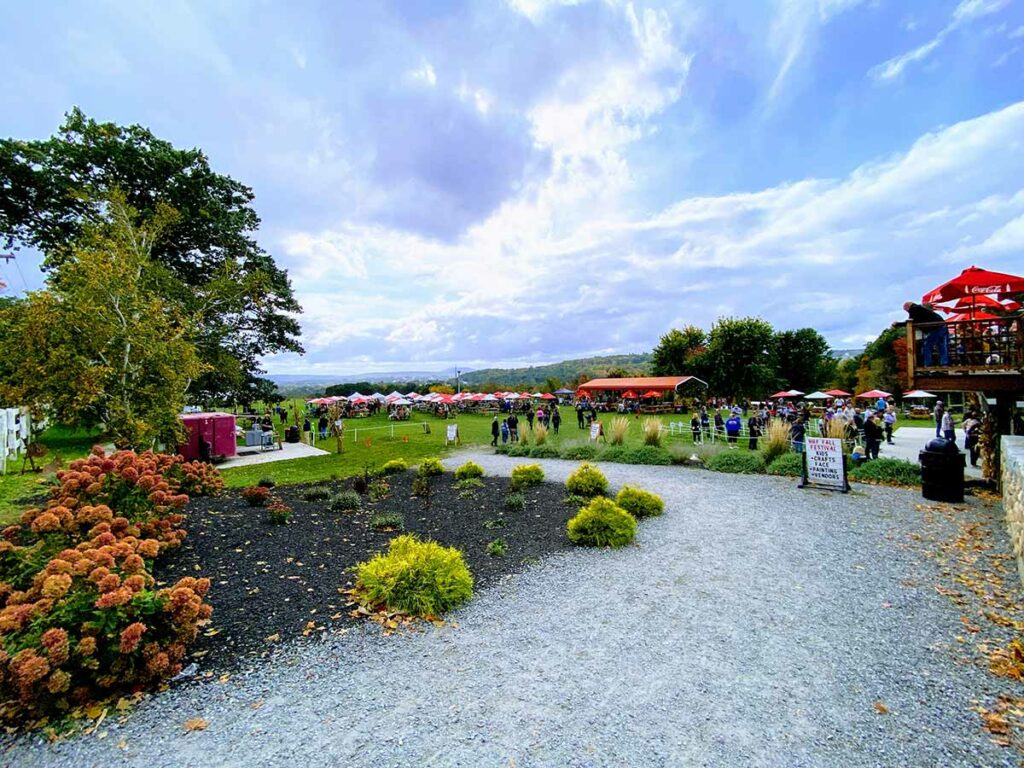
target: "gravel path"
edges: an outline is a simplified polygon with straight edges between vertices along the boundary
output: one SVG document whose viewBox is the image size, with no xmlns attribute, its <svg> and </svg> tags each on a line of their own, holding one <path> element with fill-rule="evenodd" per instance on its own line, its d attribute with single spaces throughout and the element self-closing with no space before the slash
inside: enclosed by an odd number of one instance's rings
<svg viewBox="0 0 1024 768">
<path fill-rule="evenodd" d="M 20 766 L 65 765 L 213 766 L 217 765 L 672 766 L 903 766 L 1016 765 L 1017 753 L 991 744 L 969 706 L 994 679 L 981 669 L 956 663 L 950 644 L 960 618 L 954 607 L 929 586 L 907 587 L 908 580 L 927 580 L 935 566 L 899 544 L 920 524 L 914 492 L 863 487 L 849 496 L 797 489 L 790 479 L 722 475 L 675 467 L 602 465 L 613 485 L 633 481 L 666 497 L 666 515 L 640 524 L 637 546 L 617 551 L 575 550 L 549 558 L 483 593 L 452 617 L 460 626 L 382 638 L 373 626 L 302 648 L 248 677 L 175 689 L 144 702 L 124 724 L 103 725 L 104 738 L 80 737 L 50 747 L 34 737 L 8 744 L 0 762 Z M 522 459 L 466 453 L 492 473 L 506 473 Z M 563 480 L 575 463 L 541 460 L 549 479 Z M 181 724 L 197 716 L 210 722 L 207 731 L 186 733 Z M 884 703 L 890 713 L 876 713 L 875 701 Z"/>
</svg>

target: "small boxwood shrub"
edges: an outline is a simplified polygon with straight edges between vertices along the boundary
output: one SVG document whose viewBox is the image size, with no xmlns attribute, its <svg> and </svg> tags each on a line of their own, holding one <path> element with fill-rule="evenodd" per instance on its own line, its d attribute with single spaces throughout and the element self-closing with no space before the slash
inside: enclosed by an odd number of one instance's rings
<svg viewBox="0 0 1024 768">
<path fill-rule="evenodd" d="M 430 492 L 430 486 L 429 477 L 418 474 L 414 478 L 411 487 L 411 494 L 414 496 L 424 498 L 429 496 Z"/>
<path fill-rule="evenodd" d="M 518 490 L 539 484 L 544 480 L 544 474 L 542 469 L 539 465 L 533 464 L 521 464 L 513 468 L 511 474 L 511 487 Z"/>
<path fill-rule="evenodd" d="M 511 513 L 522 513 L 525 509 L 525 498 L 523 494 L 519 492 L 510 493 L 505 499 L 504 504 L 505 510 Z"/>
<path fill-rule="evenodd" d="M 371 605 L 420 617 L 438 616 L 468 600 L 472 596 L 473 578 L 460 552 L 432 541 L 422 541 L 407 533 L 391 539 L 387 554 L 378 554 L 368 561 L 356 566 L 356 591 L 363 600 Z"/>
<path fill-rule="evenodd" d="M 771 475 L 790 476 L 800 476 L 802 473 L 803 463 L 802 454 L 791 452 L 780 455 L 771 462 L 767 467 L 767 473 Z"/>
<path fill-rule="evenodd" d="M 644 445 L 628 450 L 624 462 L 632 464 L 655 465 L 670 465 L 672 462 L 672 456 L 667 449 L 662 448 L 649 445 Z"/>
<path fill-rule="evenodd" d="M 371 482 L 368 489 L 368 493 L 370 500 L 375 502 L 380 501 L 387 497 L 390 492 L 390 486 L 388 482 L 384 477 L 380 477 Z"/>
<path fill-rule="evenodd" d="M 510 444 L 507 454 L 512 457 L 529 457 L 531 448 L 528 443 L 522 442 Z"/>
<path fill-rule="evenodd" d="M 636 518 L 652 517 L 661 515 L 664 510 L 664 502 L 662 498 L 650 492 L 631 485 L 624 485 L 615 497 L 616 504 Z"/>
<path fill-rule="evenodd" d="M 454 474 L 457 480 L 482 477 L 485 473 L 483 468 L 478 464 L 472 461 L 468 461 L 456 469 Z"/>
<path fill-rule="evenodd" d="M 253 486 L 242 489 L 241 496 L 248 505 L 253 507 L 262 506 L 267 503 L 270 497 L 270 489 L 260 486 Z"/>
<path fill-rule="evenodd" d="M 486 548 L 489 555 L 496 557 L 503 557 L 507 552 L 508 547 L 506 542 L 502 538 L 498 538 L 488 543 Z"/>
<path fill-rule="evenodd" d="M 418 472 L 422 476 L 438 476 L 444 473 L 444 468 L 439 458 L 428 458 L 423 460 L 419 466 Z"/>
<path fill-rule="evenodd" d="M 388 475 L 397 474 L 408 470 L 408 464 L 405 459 L 398 458 L 387 461 L 382 467 L 381 470 L 383 474 Z"/>
<path fill-rule="evenodd" d="M 729 473 L 754 474 L 765 472 L 765 465 L 762 456 L 758 453 L 734 451 L 725 451 L 711 457 L 706 463 L 707 468 L 714 471 Z"/>
<path fill-rule="evenodd" d="M 564 503 L 577 509 L 580 509 L 588 504 L 590 500 L 589 498 L 573 494 L 569 494 L 563 499 Z"/>
<path fill-rule="evenodd" d="M 468 477 L 468 478 L 457 480 L 453 485 L 456 489 L 463 490 L 471 490 L 484 487 L 484 482 L 476 477 Z"/>
<path fill-rule="evenodd" d="M 565 484 L 569 493 L 588 498 L 607 494 L 608 481 L 602 472 L 591 464 L 584 462 L 572 473 L 568 477 Z"/>
<path fill-rule="evenodd" d="M 498 455 L 509 455 L 511 447 L 509 444 L 498 444 L 494 449 L 494 453 Z"/>
<path fill-rule="evenodd" d="M 620 445 L 613 445 L 602 449 L 597 456 L 597 460 L 602 461 L 624 463 L 628 463 L 628 458 L 632 450 Z"/>
<path fill-rule="evenodd" d="M 375 530 L 380 532 L 389 531 L 402 531 L 404 528 L 404 517 L 400 513 L 394 512 L 381 512 L 374 515 L 370 518 L 370 526 Z"/>
<path fill-rule="evenodd" d="M 544 459 L 551 458 L 560 458 L 560 452 L 555 446 L 543 444 L 532 447 L 528 454 L 530 458 Z"/>
<path fill-rule="evenodd" d="M 919 465 L 903 460 L 887 458 L 880 458 L 865 462 L 851 469 L 849 473 L 849 478 L 860 482 L 889 485 L 916 486 L 921 485 L 921 471 Z"/>
<path fill-rule="evenodd" d="M 306 489 L 301 492 L 301 498 L 306 501 L 325 501 L 331 497 L 331 491 L 328 486 L 320 485 L 316 485 Z"/>
<path fill-rule="evenodd" d="M 571 445 L 564 448 L 560 453 L 560 457 L 567 460 L 584 461 L 596 459 L 598 451 L 595 446 L 587 444 L 581 444 L 579 445 Z"/>
<path fill-rule="evenodd" d="M 578 545 L 604 547 L 622 547 L 632 542 L 635 538 L 636 526 L 635 518 L 612 501 L 602 497 L 597 497 L 570 519 L 567 526 L 569 539 Z"/>
<path fill-rule="evenodd" d="M 346 490 L 334 494 L 330 499 L 328 505 L 329 509 L 334 512 L 351 511 L 359 509 L 362 503 L 361 496 L 353 490 Z"/>
<path fill-rule="evenodd" d="M 264 477 L 258 481 L 257 486 L 271 489 L 276 486 L 276 482 L 272 478 L 268 477 Z"/>
</svg>

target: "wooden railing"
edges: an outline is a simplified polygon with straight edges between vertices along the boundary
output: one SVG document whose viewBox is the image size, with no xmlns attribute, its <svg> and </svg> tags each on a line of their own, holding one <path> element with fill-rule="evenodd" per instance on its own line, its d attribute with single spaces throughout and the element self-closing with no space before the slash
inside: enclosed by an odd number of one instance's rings
<svg viewBox="0 0 1024 768">
<path fill-rule="evenodd" d="M 993 320 L 969 320 L 941 323 L 907 323 L 907 355 L 908 371 L 912 381 L 915 374 L 946 372 L 952 373 L 993 372 L 1024 372 L 1024 321 L 1018 316 Z"/>
</svg>

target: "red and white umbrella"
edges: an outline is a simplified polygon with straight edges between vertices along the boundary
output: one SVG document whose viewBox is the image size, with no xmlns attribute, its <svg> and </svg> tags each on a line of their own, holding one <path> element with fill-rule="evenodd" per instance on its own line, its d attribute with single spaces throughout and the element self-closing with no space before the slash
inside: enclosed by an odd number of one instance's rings
<svg viewBox="0 0 1024 768">
<path fill-rule="evenodd" d="M 963 270 L 961 274 L 924 295 L 923 301 L 932 305 L 964 297 L 977 297 L 984 295 L 996 297 L 1024 293 L 1024 277 L 991 271 L 972 266 Z"/>
<path fill-rule="evenodd" d="M 891 396 L 891 393 L 875 389 L 857 395 L 857 399 L 871 399 L 886 398 Z"/>
</svg>

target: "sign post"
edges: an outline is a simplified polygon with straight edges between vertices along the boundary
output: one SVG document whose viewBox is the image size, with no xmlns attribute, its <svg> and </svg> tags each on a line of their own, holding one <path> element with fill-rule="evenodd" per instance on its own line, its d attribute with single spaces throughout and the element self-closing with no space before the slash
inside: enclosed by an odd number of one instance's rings
<svg viewBox="0 0 1024 768">
<path fill-rule="evenodd" d="M 461 442 L 459 434 L 458 426 L 456 423 L 447 425 L 445 445 L 447 446 L 449 443 L 460 444 Z"/>
<path fill-rule="evenodd" d="M 805 451 L 803 457 L 803 470 L 799 488 L 816 487 L 845 493 L 851 491 L 847 476 L 847 464 L 843 449 L 842 439 L 837 438 L 807 437 L 805 441 Z"/>
</svg>

